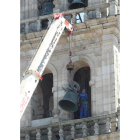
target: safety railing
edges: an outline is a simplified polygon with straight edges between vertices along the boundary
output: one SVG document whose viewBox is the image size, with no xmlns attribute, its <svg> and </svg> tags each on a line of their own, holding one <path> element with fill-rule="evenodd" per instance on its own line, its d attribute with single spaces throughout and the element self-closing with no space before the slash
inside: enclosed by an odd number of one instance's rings
<svg viewBox="0 0 140 140">
<path fill-rule="evenodd" d="M 116 5 L 115 0 L 109 3 L 99 4 L 88 6 L 88 7 L 65 11 L 65 18 L 70 22 L 73 24 L 77 23 L 76 22 L 77 14 L 82 13 L 84 13 L 84 21 L 86 21 L 92 19 L 98 19 L 104 17 L 116 15 L 118 12 L 119 11 L 115 9 L 117 8 Z M 20 21 L 21 33 L 27 33 L 31 32 L 40 31 L 47 28 L 47 26 L 50 26 L 53 16 L 53 14 L 49 14 L 51 15 L 38 16 L 40 17 L 33 18 L 22 20 Z M 102 11 L 104 8 L 105 12 Z"/>
<path fill-rule="evenodd" d="M 28 139 L 37 140 L 44 140 L 42 139 L 49 140 L 58 140 L 56 139 L 65 140 L 70 140 L 72 139 L 85 137 L 92 136 L 100 134 L 104 134 L 113 132 L 118 131 L 120 131 L 120 114 L 118 111 L 117 113 L 106 115 L 99 116 L 86 118 L 73 120 L 66 121 L 44 126 L 34 127 L 27 128 L 21 129 L 21 140 L 30 140 Z"/>
</svg>

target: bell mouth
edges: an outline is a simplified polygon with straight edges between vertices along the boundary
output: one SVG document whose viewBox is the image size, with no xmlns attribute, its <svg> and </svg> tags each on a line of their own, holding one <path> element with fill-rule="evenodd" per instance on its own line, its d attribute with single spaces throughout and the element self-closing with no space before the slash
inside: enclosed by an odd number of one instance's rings
<svg viewBox="0 0 140 140">
<path fill-rule="evenodd" d="M 82 2 L 74 2 L 68 7 L 71 9 L 78 9 L 79 8 L 86 7 L 86 5 Z"/>
<path fill-rule="evenodd" d="M 78 108 L 77 105 L 74 105 L 76 104 L 69 100 L 60 100 L 59 102 L 59 106 L 64 110 L 70 112 L 76 112 Z"/>
</svg>

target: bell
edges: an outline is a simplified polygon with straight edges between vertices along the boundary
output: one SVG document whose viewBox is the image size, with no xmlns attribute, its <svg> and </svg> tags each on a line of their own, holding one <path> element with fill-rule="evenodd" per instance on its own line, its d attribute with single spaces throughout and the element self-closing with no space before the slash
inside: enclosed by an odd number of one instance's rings
<svg viewBox="0 0 140 140">
<path fill-rule="evenodd" d="M 42 11 L 42 12 L 41 16 L 51 14 L 53 13 L 53 8 L 55 7 L 52 1 L 50 0 L 44 0 L 41 4 L 40 8 Z"/>
<path fill-rule="evenodd" d="M 68 91 L 63 98 L 63 99 L 59 101 L 59 106 L 64 110 L 70 112 L 76 112 L 78 108 L 77 105 L 78 98 L 78 94 L 76 92 L 72 91 Z"/>
<path fill-rule="evenodd" d="M 72 0 L 72 2 L 69 7 L 71 9 L 75 9 L 79 8 L 86 7 L 85 0 Z"/>
</svg>

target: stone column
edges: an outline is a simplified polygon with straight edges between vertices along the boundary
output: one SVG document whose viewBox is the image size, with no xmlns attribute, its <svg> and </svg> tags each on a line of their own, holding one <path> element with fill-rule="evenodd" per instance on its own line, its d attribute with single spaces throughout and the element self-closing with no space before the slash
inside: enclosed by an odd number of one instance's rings
<svg viewBox="0 0 140 140">
<path fill-rule="evenodd" d="M 75 139 L 75 124 L 73 122 L 71 125 L 71 139 Z"/>
<path fill-rule="evenodd" d="M 26 133 L 25 138 L 25 140 L 30 140 L 30 138 L 29 131 L 24 132 Z"/>
<path fill-rule="evenodd" d="M 29 22 L 26 22 L 25 25 L 25 33 L 28 33 L 29 31 Z"/>
<path fill-rule="evenodd" d="M 94 133 L 95 131 L 94 135 L 98 135 L 99 133 L 99 129 L 98 120 L 94 120 L 95 124 L 94 125 Z"/>
<path fill-rule="evenodd" d="M 88 132 L 87 129 L 87 123 L 86 122 L 82 122 L 83 126 L 82 127 L 83 136 L 81 137 L 87 137 Z"/>
<path fill-rule="evenodd" d="M 61 1 L 59 0 L 54 0 L 53 3 L 55 6 L 55 8 L 53 8 L 53 13 L 60 13 L 60 7 Z"/>
<path fill-rule="evenodd" d="M 41 20 L 37 20 L 37 31 L 40 31 L 41 29 Z"/>
<path fill-rule="evenodd" d="M 88 11 L 86 10 L 84 10 L 84 21 L 87 21 L 88 19 Z"/>
<path fill-rule="evenodd" d="M 59 117 L 60 111 L 58 108 L 56 108 L 52 111 L 54 118 L 53 116 L 52 121 L 53 125 L 54 123 L 58 123 L 60 119 Z"/>
<path fill-rule="evenodd" d="M 41 131 L 42 130 L 38 129 L 35 131 L 37 132 L 36 136 L 36 140 L 41 140 Z"/>
<path fill-rule="evenodd" d="M 96 8 L 96 16 L 97 20 L 99 18 L 101 18 L 101 12 L 100 8 Z"/>
<path fill-rule="evenodd" d="M 91 88 L 91 114 L 92 116 L 96 116 L 97 112 L 96 111 L 96 97 L 95 86 L 95 82 L 96 81 L 92 80 L 88 82 L 90 83 L 89 84 Z"/>
<path fill-rule="evenodd" d="M 52 140 L 52 133 L 51 129 L 53 128 L 49 127 L 48 130 L 48 140 Z"/>
<path fill-rule="evenodd" d="M 60 140 L 64 140 L 64 135 L 63 126 L 59 126 L 60 130 L 59 131 Z"/>
<path fill-rule="evenodd" d="M 72 13 L 72 24 L 75 24 L 76 22 L 76 13 Z"/>
<path fill-rule="evenodd" d="M 118 0 L 110 0 L 109 3 L 110 4 L 109 11 L 109 16 L 113 16 L 117 14 L 117 12 Z"/>
<path fill-rule="evenodd" d="M 110 133 L 111 126 L 110 119 L 111 118 L 106 118 L 106 133 Z"/>
</svg>

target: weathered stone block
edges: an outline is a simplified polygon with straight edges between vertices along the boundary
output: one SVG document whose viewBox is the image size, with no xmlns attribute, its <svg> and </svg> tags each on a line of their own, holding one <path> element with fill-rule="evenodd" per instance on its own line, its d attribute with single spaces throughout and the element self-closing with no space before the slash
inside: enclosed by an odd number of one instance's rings
<svg viewBox="0 0 140 140">
<path fill-rule="evenodd" d="M 103 68 L 99 67 L 95 69 L 96 71 L 96 75 L 102 75 L 102 69 Z"/>
<path fill-rule="evenodd" d="M 102 94 L 98 94 L 97 92 L 96 97 L 96 101 L 101 100 L 102 100 L 102 96 L 103 98 Z"/>
<path fill-rule="evenodd" d="M 74 24 L 73 26 L 75 31 L 76 30 L 82 29 L 86 28 L 86 24 L 84 23 L 78 23 L 80 24 Z"/>
<path fill-rule="evenodd" d="M 27 39 L 31 39 L 35 38 L 35 34 L 33 33 L 30 33 L 26 34 L 26 36 Z"/>
<path fill-rule="evenodd" d="M 25 44 L 27 45 L 23 45 L 22 47 L 24 51 L 27 50 L 31 49 L 31 44 Z"/>
</svg>

